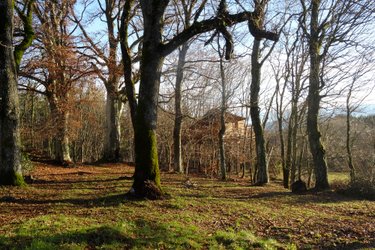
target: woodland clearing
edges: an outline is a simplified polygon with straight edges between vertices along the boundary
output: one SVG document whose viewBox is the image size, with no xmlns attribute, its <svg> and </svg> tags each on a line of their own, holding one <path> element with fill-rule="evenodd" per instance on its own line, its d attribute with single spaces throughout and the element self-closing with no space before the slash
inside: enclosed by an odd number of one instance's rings
<svg viewBox="0 0 375 250">
<path fill-rule="evenodd" d="M 252 187 L 247 179 L 233 179 L 229 181 L 222 181 L 194 176 L 189 176 L 189 183 L 194 185 L 186 185 L 186 177 L 180 174 L 162 173 L 163 190 L 171 196 L 163 200 L 127 200 L 125 194 L 130 188 L 132 183 L 131 176 L 135 168 L 124 164 L 84 165 L 72 168 L 65 168 L 43 163 L 33 163 L 37 166 L 33 172 L 34 182 L 25 187 L 0 187 L 0 249 L 7 249 L 243 249 L 362 249 L 375 247 L 375 202 L 355 199 L 343 196 L 332 191 L 302 195 L 296 195 L 283 188 L 281 183 L 276 182 L 262 187 Z"/>
</svg>

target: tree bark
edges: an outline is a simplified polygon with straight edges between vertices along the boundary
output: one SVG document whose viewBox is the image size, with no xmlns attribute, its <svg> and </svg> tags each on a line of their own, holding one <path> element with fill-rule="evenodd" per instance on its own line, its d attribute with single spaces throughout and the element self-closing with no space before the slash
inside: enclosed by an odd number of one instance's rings
<svg viewBox="0 0 375 250">
<path fill-rule="evenodd" d="M 261 64 L 259 63 L 260 47 L 260 40 L 256 39 L 254 41 L 252 54 L 251 57 L 252 66 L 251 71 L 251 84 L 250 89 L 251 93 L 250 100 L 250 113 L 253 127 L 255 135 L 256 151 L 256 161 L 257 169 L 256 184 L 261 185 L 265 184 L 269 182 L 268 169 L 266 158 L 266 153 L 264 136 L 262 124 L 260 117 L 259 96 L 261 77 Z"/>
<path fill-rule="evenodd" d="M 318 120 L 321 96 L 320 95 L 320 65 L 321 61 L 320 56 L 319 30 L 318 25 L 320 0 L 316 0 L 312 2 L 309 45 L 310 63 L 309 90 L 307 100 L 308 104 L 307 123 L 307 127 L 310 149 L 314 163 L 315 179 L 315 189 L 320 190 L 324 190 L 329 188 L 326 159 L 325 158 L 325 149 L 321 141 L 321 134 L 318 125 Z"/>
<path fill-rule="evenodd" d="M 110 162 L 117 162 L 121 160 L 120 149 L 120 137 L 121 133 L 120 120 L 121 111 L 122 107 L 122 103 L 119 97 L 118 89 L 120 74 L 119 68 L 122 66 L 117 61 L 117 51 L 119 43 L 119 39 L 115 34 L 115 26 L 116 18 L 114 18 L 115 14 L 115 5 L 113 1 L 106 1 L 106 7 L 105 12 L 108 35 L 109 51 L 107 66 L 108 68 L 108 78 L 105 82 L 105 86 L 107 91 L 106 110 L 106 133 L 104 147 L 104 153 L 103 160 Z"/>
<path fill-rule="evenodd" d="M 219 47 L 220 64 L 221 86 L 222 95 L 221 102 L 220 122 L 219 139 L 219 144 L 220 162 L 221 178 L 222 180 L 226 180 L 227 176 L 226 175 L 226 168 L 225 149 L 224 137 L 226 130 L 225 118 L 226 108 L 227 104 L 226 103 L 227 96 L 226 95 L 226 81 L 224 68 L 223 61 L 223 55 L 220 50 L 220 45 L 218 41 Z"/>
<path fill-rule="evenodd" d="M 72 160 L 70 154 L 69 139 L 68 130 L 69 112 L 63 108 L 59 107 L 57 99 L 53 94 L 48 95 L 48 99 L 53 122 L 56 126 L 56 134 L 53 140 L 53 156 L 54 160 L 63 165 L 68 165 L 72 163 Z"/>
<path fill-rule="evenodd" d="M 356 171 L 353 162 L 352 149 L 351 130 L 351 118 L 352 110 L 350 106 L 350 97 L 351 99 L 353 85 L 351 85 L 349 89 L 349 92 L 346 99 L 346 148 L 348 160 L 348 166 L 350 170 L 350 180 L 352 183 L 355 182 L 356 178 Z"/>
<path fill-rule="evenodd" d="M 278 129 L 280 144 L 280 155 L 282 167 L 283 179 L 283 184 L 284 188 L 289 188 L 289 168 L 287 168 L 286 162 L 285 147 L 285 143 L 283 131 L 283 118 L 284 114 L 283 109 L 283 100 L 285 92 L 286 87 L 286 83 L 285 83 L 281 92 L 280 91 L 280 79 L 276 79 L 277 84 L 276 87 L 275 93 L 280 93 L 280 101 L 278 96 L 276 94 L 276 107 L 277 113 Z"/>
<path fill-rule="evenodd" d="M 33 12 L 35 0 L 31 0 L 27 2 L 25 2 L 25 8 L 22 10 L 18 8 L 16 4 L 15 5 L 16 10 L 22 22 L 24 29 L 23 31 L 24 33 L 22 41 L 18 44 L 16 45 L 14 53 L 17 73 L 19 70 L 20 64 L 23 56 L 25 52 L 31 45 L 35 37 L 35 35 L 34 30 L 32 26 L 33 20 Z"/>
<path fill-rule="evenodd" d="M 141 1 L 142 11 L 144 15 L 144 42 L 142 51 L 141 70 L 141 77 L 138 104 L 136 111 L 134 131 L 135 149 L 135 162 L 136 166 L 134 176 L 133 190 L 136 196 L 152 198 L 160 198 L 158 197 L 152 197 L 162 195 L 158 157 L 156 136 L 157 118 L 158 99 L 161 73 L 164 57 L 160 52 L 159 46 L 161 45 L 162 37 L 162 27 L 163 23 L 162 18 L 166 5 L 161 4 L 158 9 Z M 151 189 L 149 184 L 151 182 Z"/>
<path fill-rule="evenodd" d="M 289 188 L 289 168 L 286 163 L 287 162 L 285 152 L 285 144 L 283 132 L 283 121 L 282 123 L 283 118 L 283 116 L 282 118 L 283 113 L 280 113 L 278 119 L 278 126 L 280 145 L 280 150 L 282 167 L 283 179 L 283 184 L 284 188 Z"/>
<path fill-rule="evenodd" d="M 182 97 L 181 97 L 184 68 L 187 54 L 189 47 L 187 43 L 182 45 L 182 46 L 179 52 L 179 58 L 178 62 L 176 78 L 175 101 L 175 116 L 173 136 L 174 144 L 174 169 L 180 173 L 184 173 L 182 161 L 181 133 L 182 122 L 183 118 L 181 107 L 181 103 Z"/>
<path fill-rule="evenodd" d="M 164 26 L 164 14 L 169 2 L 168 0 L 153 1 L 149 0 L 141 0 L 140 3 L 143 17 L 144 31 L 142 51 L 142 56 L 140 66 L 140 83 L 138 104 L 135 103 L 134 85 L 130 77 L 131 73 L 131 65 L 126 63 L 131 61 L 129 47 L 126 40 L 127 28 L 131 15 L 130 11 L 133 1 L 130 0 L 125 2 L 121 25 L 122 29 L 121 33 L 121 46 L 124 64 L 124 73 L 126 88 L 126 93 L 129 101 L 135 134 L 135 152 L 136 164 L 134 178 L 134 182 L 130 193 L 140 197 L 159 198 L 162 194 L 158 161 L 156 138 L 157 115 L 158 99 L 161 71 L 163 62 L 165 57 L 194 36 L 220 27 L 223 23 L 222 16 L 201 21 L 197 21 L 189 27 L 175 36 L 167 43 L 163 43 L 162 38 L 162 34 Z M 261 30 L 256 21 L 256 14 L 249 12 L 244 12 L 232 15 L 225 13 L 226 25 L 232 26 L 236 23 L 241 22 L 248 21 L 250 31 L 254 36 L 276 40 L 278 39 L 278 35 L 274 33 Z"/>
<path fill-rule="evenodd" d="M 120 152 L 120 136 L 121 138 L 120 120 L 121 112 L 123 104 L 122 101 L 117 98 L 116 95 L 111 93 L 107 89 L 106 112 L 106 129 L 104 149 L 104 153 L 103 160 L 110 162 L 116 162 L 120 161 L 121 157 Z"/>
<path fill-rule="evenodd" d="M 294 183 L 296 178 L 296 169 L 295 160 L 294 156 L 297 154 L 295 154 L 297 135 L 298 126 L 297 123 L 298 99 L 296 99 L 296 96 L 293 92 L 293 95 L 291 105 L 292 105 L 290 114 L 288 127 L 287 142 L 286 160 L 286 164 L 285 168 L 289 170 L 288 176 L 290 173 L 290 183 Z"/>
<path fill-rule="evenodd" d="M 15 185 L 19 186 L 24 184 L 24 183 L 20 161 L 20 144 L 19 121 L 19 106 L 17 86 L 17 78 L 16 65 L 13 50 L 13 1 L 9 0 L 0 1 L 0 185 Z"/>
</svg>

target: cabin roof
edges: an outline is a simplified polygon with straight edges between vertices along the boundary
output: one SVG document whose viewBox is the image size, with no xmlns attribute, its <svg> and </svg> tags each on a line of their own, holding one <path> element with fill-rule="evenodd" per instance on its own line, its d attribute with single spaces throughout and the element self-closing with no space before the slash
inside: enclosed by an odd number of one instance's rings
<svg viewBox="0 0 375 250">
<path fill-rule="evenodd" d="M 221 114 L 221 112 L 220 108 L 216 108 L 210 110 L 200 119 L 193 125 L 197 126 L 208 125 L 210 124 L 217 123 L 220 121 Z M 244 120 L 246 120 L 246 118 L 242 117 L 232 113 L 226 111 L 225 114 L 225 122 L 228 123 L 232 123 Z"/>
</svg>

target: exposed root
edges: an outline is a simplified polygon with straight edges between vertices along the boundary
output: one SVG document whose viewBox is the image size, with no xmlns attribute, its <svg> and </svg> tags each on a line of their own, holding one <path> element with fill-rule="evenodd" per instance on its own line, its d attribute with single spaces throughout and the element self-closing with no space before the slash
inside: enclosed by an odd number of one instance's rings
<svg viewBox="0 0 375 250">
<path fill-rule="evenodd" d="M 143 198 L 151 200 L 160 200 L 165 198 L 165 195 L 155 183 L 151 181 L 145 181 L 143 185 L 139 188 L 134 190 L 133 186 L 130 191 L 126 194 L 127 197 L 131 199 L 143 199 Z"/>
</svg>

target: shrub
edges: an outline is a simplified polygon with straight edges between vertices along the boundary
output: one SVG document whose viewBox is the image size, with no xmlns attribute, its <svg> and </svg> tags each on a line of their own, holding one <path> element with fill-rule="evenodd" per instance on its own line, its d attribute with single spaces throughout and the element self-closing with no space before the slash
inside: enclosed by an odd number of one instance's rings
<svg viewBox="0 0 375 250">
<path fill-rule="evenodd" d="M 355 181 L 350 182 L 346 185 L 338 185 L 337 189 L 339 193 L 340 193 L 354 197 L 367 199 L 371 200 L 375 200 L 375 183 L 369 179 L 367 178 L 362 178 L 358 177 Z"/>
<path fill-rule="evenodd" d="M 21 155 L 21 161 L 22 171 L 23 175 L 28 176 L 29 176 L 34 169 L 35 167 L 33 163 L 30 159 L 27 153 L 23 152 Z"/>
</svg>

